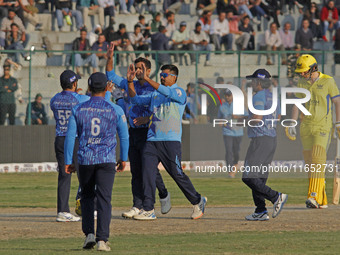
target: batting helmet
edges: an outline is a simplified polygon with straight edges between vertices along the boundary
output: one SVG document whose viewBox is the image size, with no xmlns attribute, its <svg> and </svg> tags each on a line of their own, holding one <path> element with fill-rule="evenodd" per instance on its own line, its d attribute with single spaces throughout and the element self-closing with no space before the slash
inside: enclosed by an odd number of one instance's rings
<svg viewBox="0 0 340 255">
<path fill-rule="evenodd" d="M 317 70 L 317 62 L 315 58 L 311 55 L 307 54 L 303 54 L 297 59 L 295 72 L 297 73 L 301 73 L 306 72 L 310 70 L 312 71 L 312 72 Z"/>
</svg>

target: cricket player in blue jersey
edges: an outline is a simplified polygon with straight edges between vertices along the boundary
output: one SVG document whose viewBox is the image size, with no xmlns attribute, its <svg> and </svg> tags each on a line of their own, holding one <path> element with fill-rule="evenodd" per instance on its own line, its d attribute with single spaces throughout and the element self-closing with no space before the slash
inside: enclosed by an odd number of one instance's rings
<svg viewBox="0 0 340 255">
<path fill-rule="evenodd" d="M 79 221 L 80 218 L 70 214 L 69 203 L 69 199 L 71 180 L 71 175 L 65 173 L 63 169 L 65 168 L 64 163 L 64 143 L 67 130 L 68 122 L 73 107 L 78 104 L 86 101 L 90 99 L 90 97 L 85 95 L 81 95 L 77 93 L 78 87 L 78 79 L 81 78 L 77 74 L 70 70 L 65 70 L 60 76 L 60 84 L 63 90 L 62 92 L 58 93 L 51 99 L 50 104 L 51 109 L 53 112 L 56 123 L 55 151 L 58 164 L 58 180 L 57 203 L 57 221 L 60 222 Z M 106 100 L 110 100 L 111 96 L 111 92 L 109 91 L 105 94 Z M 77 170 L 78 170 L 77 156 L 74 156 L 74 164 Z M 78 139 L 76 139 L 74 148 L 77 152 L 79 143 Z"/>
<path fill-rule="evenodd" d="M 144 199 L 143 202 L 143 209 L 140 214 L 133 217 L 137 220 L 155 220 L 156 216 L 154 210 L 156 183 L 157 166 L 161 161 L 166 170 L 175 181 L 186 197 L 194 207 L 191 219 L 197 219 L 203 216 L 207 200 L 207 198 L 200 195 L 195 189 L 189 178 L 183 171 L 181 165 L 181 147 L 182 125 L 182 118 L 186 103 L 187 97 L 185 91 L 176 84 L 179 71 L 177 67 L 173 65 L 165 65 L 161 67 L 161 84 L 159 84 L 148 77 L 146 68 L 143 62 L 141 69 L 136 70 L 134 65 L 130 65 L 127 76 L 129 91 L 129 95 L 133 104 L 144 105 L 148 105 L 151 112 L 150 122 L 147 137 L 147 141 L 142 154 Z M 156 90 L 150 94 L 138 96 L 135 89 L 136 84 L 132 81 L 136 76 L 144 80 Z"/>
<path fill-rule="evenodd" d="M 107 242 L 109 237 L 109 229 L 111 218 L 111 202 L 112 190 L 115 174 L 116 154 L 115 156 L 117 142 L 116 137 L 116 131 L 120 139 L 120 159 L 117 164 L 117 171 L 123 171 L 125 167 L 128 156 L 128 148 L 129 144 L 126 118 L 122 109 L 113 103 L 104 100 L 105 92 L 109 87 L 106 76 L 102 73 L 97 72 L 91 75 L 88 81 L 89 89 L 91 93 L 91 99 L 85 102 L 77 105 L 72 109 L 72 114 L 69 120 L 68 129 L 65 142 L 65 173 L 75 172 L 75 168 L 72 164 L 75 137 L 78 135 L 79 139 L 78 161 L 79 165 L 79 180 L 82 191 L 82 200 L 81 204 L 83 220 L 82 221 L 82 229 L 86 237 L 83 247 L 85 249 L 92 249 L 97 241 L 97 250 L 102 251 L 111 251 Z M 94 233 L 94 201 L 95 195 L 97 198 L 97 208 L 98 214 L 96 239 Z"/>
<path fill-rule="evenodd" d="M 233 115 L 233 97 L 232 93 L 228 88 L 223 92 L 226 101 L 219 107 L 218 113 L 217 117 L 227 120 L 229 122 L 223 126 L 223 135 L 224 143 L 226 151 L 225 158 L 229 173 L 228 172 L 229 177 L 234 178 L 236 174 L 239 158 L 239 153 L 243 135 L 243 127 L 239 126 L 235 124 L 230 125 L 232 120 L 234 123 L 241 122 L 244 118 L 244 116 L 237 116 Z M 248 114 L 245 114 L 246 117 Z"/>
<path fill-rule="evenodd" d="M 142 152 L 146 142 L 147 137 L 149 120 L 152 113 L 147 106 L 133 104 L 128 97 L 129 105 L 128 113 L 130 148 L 129 149 L 129 157 L 132 177 L 131 182 L 133 198 L 133 207 L 128 211 L 121 214 L 125 218 L 132 218 L 140 213 L 144 197 L 143 196 L 142 156 Z M 109 80 L 116 84 L 120 88 L 128 92 L 128 80 L 116 74 L 113 68 L 113 56 L 114 44 L 111 43 L 107 56 L 108 57 L 106 69 L 106 74 Z M 156 186 L 159 192 L 161 207 L 161 213 L 165 214 L 169 212 L 171 208 L 170 194 L 167 190 L 158 170 L 156 173 Z M 151 94 L 155 89 L 142 77 L 138 73 L 136 81 L 133 81 L 137 95 L 144 95 Z M 151 72 L 151 63 L 149 60 L 139 57 L 134 62 L 136 70 L 141 70 L 142 63 L 146 66 L 146 76 L 149 76 Z"/>
<path fill-rule="evenodd" d="M 266 184 L 268 177 L 268 171 L 263 171 L 262 166 L 268 166 L 271 164 L 276 148 L 277 143 L 276 138 L 276 122 L 271 120 L 280 119 L 280 109 L 269 115 L 257 115 L 249 111 L 249 119 L 259 121 L 257 126 L 252 122 L 252 126 L 248 126 L 248 136 L 251 140 L 245 159 L 245 170 L 243 173 L 242 180 L 252 191 L 253 198 L 256 208 L 254 213 L 245 217 L 246 220 L 255 221 L 264 221 L 269 220 L 268 212 L 266 208 L 265 199 L 271 201 L 274 205 L 272 217 L 274 218 L 278 216 L 288 198 L 287 194 L 280 193 L 272 189 L 268 186 Z M 252 99 L 253 105 L 256 110 L 267 110 L 271 108 L 272 104 L 272 94 L 270 90 L 271 82 L 269 72 L 264 69 L 258 69 L 251 75 L 245 77 L 251 81 L 253 90 L 255 93 Z"/>
</svg>

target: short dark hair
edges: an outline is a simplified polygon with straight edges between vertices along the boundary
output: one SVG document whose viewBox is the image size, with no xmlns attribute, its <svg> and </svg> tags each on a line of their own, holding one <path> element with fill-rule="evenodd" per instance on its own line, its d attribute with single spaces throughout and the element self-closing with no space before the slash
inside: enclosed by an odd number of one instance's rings
<svg viewBox="0 0 340 255">
<path fill-rule="evenodd" d="M 10 70 L 11 66 L 8 64 L 4 64 L 3 67 L 3 69 L 9 68 Z"/>
<path fill-rule="evenodd" d="M 138 20 L 146 19 L 145 18 L 145 16 L 143 15 L 139 15 Z"/>
<path fill-rule="evenodd" d="M 166 19 L 175 13 L 171 11 L 168 11 L 166 14 Z"/>
<path fill-rule="evenodd" d="M 204 12 L 203 10 L 202 16 L 206 15 L 211 11 L 206 10 Z"/>
<path fill-rule="evenodd" d="M 244 20 L 248 18 L 249 19 L 251 18 L 247 15 L 245 16 L 244 16 L 242 20 Z"/>
<path fill-rule="evenodd" d="M 158 31 L 161 32 L 165 30 L 167 28 L 165 26 L 161 25 L 158 27 Z"/>
<path fill-rule="evenodd" d="M 69 82 L 65 83 L 61 83 L 61 86 L 63 90 L 70 89 L 72 89 L 75 82 L 78 82 L 77 81 L 76 79 L 74 82 L 70 83 Z"/>
<path fill-rule="evenodd" d="M 122 28 L 126 28 L 126 25 L 124 23 L 120 23 L 122 24 L 119 24 L 119 30 L 124 29 Z"/>
<path fill-rule="evenodd" d="M 84 26 L 82 29 L 81 27 L 80 33 L 83 32 L 87 32 L 87 30 Z"/>
<path fill-rule="evenodd" d="M 10 27 L 15 26 L 18 28 L 19 28 L 18 24 L 14 23 L 13 22 L 10 26 Z"/>
<path fill-rule="evenodd" d="M 178 68 L 177 67 L 177 66 L 170 64 L 166 65 L 163 65 L 161 68 L 162 71 L 168 69 L 176 75 L 178 76 L 179 72 Z"/>
<path fill-rule="evenodd" d="M 137 23 L 134 27 L 134 30 L 136 30 L 136 28 L 140 28 L 142 27 L 138 24 Z"/>
<path fill-rule="evenodd" d="M 196 28 L 200 26 L 202 26 L 200 22 L 196 22 L 195 27 Z"/>
<path fill-rule="evenodd" d="M 89 85 L 89 89 L 92 95 L 95 94 L 97 94 L 105 91 L 106 87 L 98 88 L 90 87 Z"/>
<path fill-rule="evenodd" d="M 151 62 L 147 59 L 142 57 L 138 57 L 140 58 L 135 59 L 134 63 L 136 64 L 140 62 L 143 62 L 144 63 L 146 68 L 149 69 L 151 69 Z"/>
</svg>

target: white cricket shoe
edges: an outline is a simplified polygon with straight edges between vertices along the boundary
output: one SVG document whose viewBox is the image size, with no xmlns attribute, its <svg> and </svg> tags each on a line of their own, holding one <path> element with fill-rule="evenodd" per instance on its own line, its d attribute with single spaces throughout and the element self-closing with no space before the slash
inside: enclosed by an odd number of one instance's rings
<svg viewBox="0 0 340 255">
<path fill-rule="evenodd" d="M 308 198 L 305 203 L 306 203 L 306 207 L 309 208 L 319 208 L 319 204 L 317 202 L 314 198 Z"/>
<path fill-rule="evenodd" d="M 152 220 L 156 220 L 157 218 L 155 214 L 154 209 L 149 211 L 141 210 L 139 214 L 133 217 L 136 220 L 141 220 L 145 221 Z"/>
<path fill-rule="evenodd" d="M 98 241 L 97 244 L 97 251 L 111 251 L 111 249 L 109 245 L 109 242 L 102 241 Z"/>
<path fill-rule="evenodd" d="M 274 204 L 273 208 L 273 212 L 272 216 L 273 218 L 277 217 L 280 213 L 282 209 L 288 198 L 288 195 L 287 194 L 279 193 L 279 196 L 277 200 Z"/>
<path fill-rule="evenodd" d="M 91 233 L 87 235 L 84 242 L 83 247 L 83 249 L 92 249 L 96 244 L 96 242 L 95 237 L 93 233 Z"/>
<path fill-rule="evenodd" d="M 193 212 L 191 216 L 191 218 L 195 220 L 196 219 L 197 219 L 201 218 L 204 214 L 205 209 L 207 201 L 207 198 L 202 196 L 200 201 L 199 204 L 193 206 Z"/>
<path fill-rule="evenodd" d="M 56 219 L 57 222 L 76 222 L 80 221 L 80 217 L 75 216 L 70 213 L 66 212 L 59 212 Z"/>
<path fill-rule="evenodd" d="M 168 191 L 168 194 L 166 198 L 162 199 L 160 199 L 161 209 L 161 213 L 163 214 L 167 214 L 171 209 L 170 193 Z"/>
<path fill-rule="evenodd" d="M 139 208 L 133 207 L 127 212 L 124 212 L 122 215 L 122 217 L 131 219 L 135 216 L 139 214 L 141 210 L 137 209 Z"/>
<path fill-rule="evenodd" d="M 260 213 L 254 213 L 245 217 L 246 220 L 251 221 L 265 221 L 269 220 L 269 217 L 267 211 Z"/>
<path fill-rule="evenodd" d="M 319 205 L 319 208 L 322 209 L 327 209 L 328 207 L 327 203 L 326 205 Z"/>
</svg>

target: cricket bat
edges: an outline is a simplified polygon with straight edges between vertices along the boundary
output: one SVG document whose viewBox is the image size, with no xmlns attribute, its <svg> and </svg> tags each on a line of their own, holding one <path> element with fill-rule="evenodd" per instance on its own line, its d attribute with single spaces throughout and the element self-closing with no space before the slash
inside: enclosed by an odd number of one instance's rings
<svg viewBox="0 0 340 255">
<path fill-rule="evenodd" d="M 337 145 L 335 163 L 333 170 L 334 168 L 334 176 L 333 193 L 333 204 L 339 204 L 340 188 L 340 139 L 338 136 L 337 138 Z"/>
</svg>

